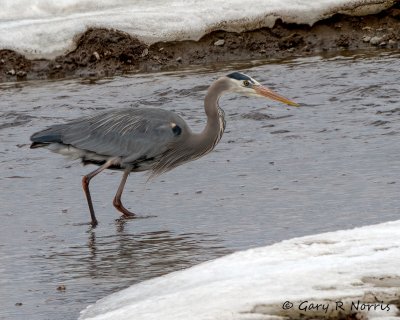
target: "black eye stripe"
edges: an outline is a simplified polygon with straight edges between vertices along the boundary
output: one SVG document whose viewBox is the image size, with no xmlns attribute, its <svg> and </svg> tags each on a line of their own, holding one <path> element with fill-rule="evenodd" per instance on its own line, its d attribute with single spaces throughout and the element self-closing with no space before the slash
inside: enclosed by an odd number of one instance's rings
<svg viewBox="0 0 400 320">
<path fill-rule="evenodd" d="M 246 80 L 250 82 L 251 82 L 251 78 L 245 75 L 238 72 L 234 72 L 232 73 L 227 75 L 227 77 L 237 80 L 242 80 L 240 81 Z"/>
</svg>

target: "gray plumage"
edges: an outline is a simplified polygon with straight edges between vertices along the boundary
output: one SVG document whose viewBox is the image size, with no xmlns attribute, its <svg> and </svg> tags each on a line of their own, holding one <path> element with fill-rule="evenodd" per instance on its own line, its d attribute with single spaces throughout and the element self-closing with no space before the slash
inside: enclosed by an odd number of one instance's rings
<svg viewBox="0 0 400 320">
<path fill-rule="evenodd" d="M 181 117 L 174 113 L 163 109 L 141 108 L 126 108 L 128 109 L 115 110 L 101 113 L 65 124 L 56 125 L 32 135 L 33 147 L 54 144 L 49 148 L 54 151 L 75 157 L 81 158 L 83 163 L 103 164 L 110 158 L 117 156 L 121 160 L 114 165 L 112 169 L 123 169 L 128 165 L 133 166 L 132 171 L 152 170 L 157 173 L 157 164 L 161 156 L 165 156 L 174 148 L 179 147 L 184 137 L 191 134 L 190 129 Z"/>
<path fill-rule="evenodd" d="M 260 95 L 294 105 L 294 103 L 261 86 L 257 81 L 245 75 L 236 72 L 220 78 L 211 85 L 205 98 L 204 106 L 207 117 L 207 123 L 202 133 L 193 133 L 183 119 L 173 112 L 155 108 L 129 108 L 104 112 L 67 123 L 52 126 L 31 136 L 32 143 L 31 148 L 46 147 L 54 152 L 80 159 L 86 164 L 95 164 L 101 167 L 83 177 L 82 183 L 88 202 L 93 225 L 97 224 L 89 190 L 89 180 L 104 169 L 115 169 L 124 171 L 124 175 L 117 193 L 114 199 L 114 205 L 126 218 L 134 215 L 122 206 L 121 197 L 127 176 L 132 172 L 149 170 L 152 176 L 158 175 L 170 170 L 184 163 L 198 158 L 212 151 L 221 138 L 225 128 L 224 111 L 219 108 L 218 101 L 223 92 L 234 91 L 249 95 Z"/>
</svg>

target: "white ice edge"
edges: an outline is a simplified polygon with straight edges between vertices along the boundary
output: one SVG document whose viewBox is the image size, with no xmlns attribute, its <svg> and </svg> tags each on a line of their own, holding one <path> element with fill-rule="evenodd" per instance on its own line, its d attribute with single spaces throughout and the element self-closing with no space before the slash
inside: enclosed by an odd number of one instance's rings
<svg viewBox="0 0 400 320">
<path fill-rule="evenodd" d="M 89 27 L 102 27 L 119 29 L 139 38 L 148 44 L 160 41 L 187 40 L 197 40 L 214 29 L 239 32 L 264 27 L 272 27 L 278 18 L 288 23 L 311 24 L 337 13 L 345 13 L 351 15 L 363 15 L 376 13 L 394 4 L 394 0 L 245 0 L 218 0 L 211 2 L 196 0 L 155 0 L 150 2 L 142 0 L 61 0 L 56 2 L 48 0 L 0 0 L 0 49 L 11 49 L 25 54 L 31 58 L 50 58 L 74 48 L 74 36 L 82 33 Z"/>
<path fill-rule="evenodd" d="M 400 284 L 400 220 L 349 230 L 332 232 L 288 240 L 269 246 L 239 252 L 183 270 L 137 284 L 100 300 L 82 312 L 80 319 L 105 320 L 125 320 L 129 319 L 154 320 L 185 320 L 270 319 L 284 315 L 282 305 L 286 300 L 295 303 L 290 311 L 292 316 L 299 313 L 299 302 L 304 301 L 330 303 L 328 314 L 323 313 L 324 318 L 335 313 L 335 301 L 350 302 L 359 300 L 370 302 L 383 301 L 382 307 L 378 307 L 375 311 L 362 311 L 368 314 L 368 319 L 398 319 L 396 306 L 390 305 L 388 311 L 385 306 L 389 301 L 399 300 Z M 317 315 L 314 311 L 306 311 L 310 317 Z M 351 307 L 345 304 L 346 311 Z"/>
</svg>

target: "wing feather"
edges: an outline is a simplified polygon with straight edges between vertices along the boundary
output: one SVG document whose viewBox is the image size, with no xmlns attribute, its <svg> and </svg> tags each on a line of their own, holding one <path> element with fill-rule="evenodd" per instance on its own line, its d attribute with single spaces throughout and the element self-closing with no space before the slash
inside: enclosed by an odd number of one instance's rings
<svg viewBox="0 0 400 320">
<path fill-rule="evenodd" d="M 153 108 L 142 108 L 134 109 L 132 108 L 102 113 L 84 119 L 61 125 L 61 137 L 62 143 L 93 152 L 97 154 L 106 156 L 121 157 L 123 163 L 130 163 L 140 159 L 156 157 L 167 151 L 170 145 L 179 141 L 189 129 L 183 119 L 175 113 L 166 110 Z M 178 136 L 174 133 L 172 125 L 174 123 L 182 129 L 182 133 Z"/>
</svg>

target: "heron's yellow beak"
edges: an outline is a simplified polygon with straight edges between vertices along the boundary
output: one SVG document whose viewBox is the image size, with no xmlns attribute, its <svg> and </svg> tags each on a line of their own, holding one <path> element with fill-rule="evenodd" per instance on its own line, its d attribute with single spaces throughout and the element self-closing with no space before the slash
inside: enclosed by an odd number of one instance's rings
<svg viewBox="0 0 400 320">
<path fill-rule="evenodd" d="M 280 95 L 269 89 L 268 88 L 261 85 L 254 85 L 253 87 L 255 91 L 257 94 L 267 98 L 281 102 L 286 104 L 292 106 L 298 107 L 300 105 Z"/>
</svg>

